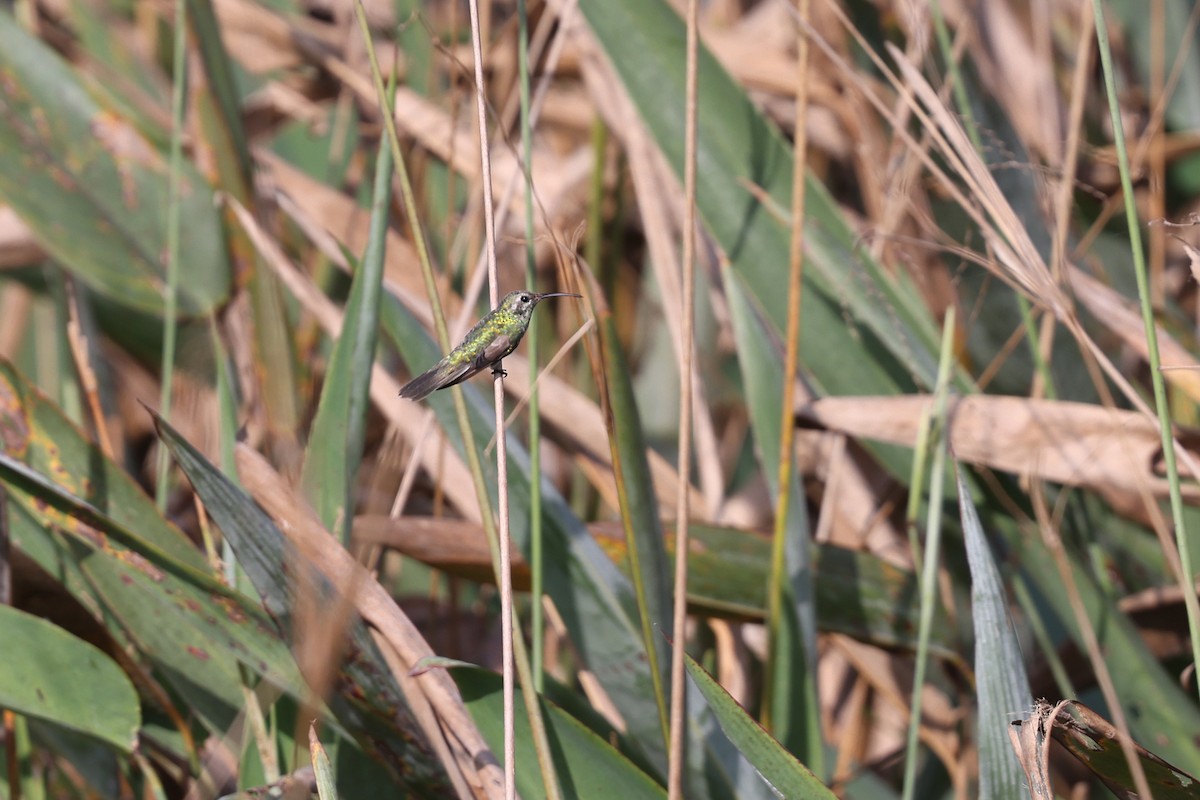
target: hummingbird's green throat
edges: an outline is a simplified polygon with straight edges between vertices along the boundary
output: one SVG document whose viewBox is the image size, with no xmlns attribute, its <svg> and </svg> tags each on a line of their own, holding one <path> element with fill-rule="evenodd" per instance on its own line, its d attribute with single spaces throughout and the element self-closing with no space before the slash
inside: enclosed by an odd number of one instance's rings
<svg viewBox="0 0 1200 800">
<path fill-rule="evenodd" d="M 562 293 L 539 293 L 520 290 L 508 293 L 498 305 L 472 328 L 461 343 L 429 370 L 414 378 L 400 390 L 399 396 L 419 401 L 434 391 L 458 384 L 488 367 L 500 372 L 499 362 L 514 351 L 528 327 L 535 307 L 541 300 L 552 297 L 582 297 L 578 294 Z"/>
</svg>

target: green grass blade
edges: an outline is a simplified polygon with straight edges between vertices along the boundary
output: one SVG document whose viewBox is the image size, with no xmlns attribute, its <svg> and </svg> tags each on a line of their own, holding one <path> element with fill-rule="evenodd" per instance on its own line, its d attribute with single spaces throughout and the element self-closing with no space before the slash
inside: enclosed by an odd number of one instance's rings
<svg viewBox="0 0 1200 800">
<path fill-rule="evenodd" d="M 322 524 L 339 534 L 344 545 L 349 545 L 354 508 L 356 479 L 363 452 L 369 387 L 375 352 L 391 196 L 392 156 L 385 137 L 380 142 L 377 160 L 369 239 L 366 250 L 355 274 L 345 311 L 343 327 L 330 359 L 304 462 L 302 481 Z"/>
<path fill-rule="evenodd" d="M 835 796 L 816 776 L 764 730 L 758 724 L 720 685 L 691 658 L 687 656 L 686 664 L 689 675 L 701 692 L 718 720 L 723 731 L 778 796 L 796 800 L 832 800 Z"/>
<path fill-rule="evenodd" d="M 1032 708 L 1033 700 L 1019 644 L 1011 624 L 1008 598 L 984 531 L 960 468 L 957 475 L 958 495 L 965 545 L 971 572 L 972 601 L 971 611 L 975 637 L 975 671 L 978 699 L 979 792 L 981 797 L 1018 797 L 1025 791 L 1026 778 L 1008 737 L 1009 724 Z"/>
<path fill-rule="evenodd" d="M 206 78 L 200 97 L 201 105 L 199 119 L 204 126 L 206 136 L 216 152 L 222 185 L 228 190 L 236 192 L 238 199 L 245 202 L 252 180 L 253 166 L 244 127 L 242 102 L 235 78 L 234 67 L 224 46 L 217 16 L 211 0 L 186 0 L 189 24 Z"/>
<path fill-rule="evenodd" d="M 336 789 L 333 768 L 325 749 L 317 735 L 314 726 L 310 724 L 309 731 L 309 739 L 311 759 L 314 770 L 320 800 L 337 800 L 338 796 Z"/>
<path fill-rule="evenodd" d="M 181 187 L 183 164 L 182 150 L 184 133 L 187 78 L 187 0 L 175 0 L 175 14 L 173 40 L 172 73 L 171 132 L 169 154 L 168 202 L 165 236 L 167 267 L 164 297 L 163 338 L 160 362 L 160 410 L 165 418 L 170 419 L 175 380 L 174 375 L 178 329 L 177 317 L 179 297 L 181 228 L 182 224 Z M 169 460 L 164 448 L 158 451 L 155 485 L 157 508 L 165 514 L 169 490 Z"/>
<path fill-rule="evenodd" d="M 530 391 L 528 397 L 529 443 L 531 488 L 531 548 L 530 561 L 533 578 L 530 628 L 532 637 L 531 665 L 535 686 L 540 693 L 544 685 L 544 658 L 543 581 L 544 537 L 540 505 L 541 469 L 541 427 L 536 368 L 539 362 L 539 316 L 534 314 L 529 323 L 526 340 L 530 371 Z M 530 115 L 529 18 L 526 0 L 517 0 L 518 83 L 520 115 L 521 155 L 524 176 L 524 224 L 525 286 L 536 291 L 536 262 L 534 243 L 534 204 L 532 174 L 532 124 Z"/>
<path fill-rule="evenodd" d="M 953 350 L 955 323 L 955 311 L 952 305 L 948 310 L 944 321 L 938 380 L 930 414 L 931 418 L 929 444 L 933 450 L 930 470 L 928 514 L 920 582 L 920 615 L 916 659 L 914 672 L 902 795 L 906 800 L 913 797 L 917 772 L 923 689 L 930 655 L 929 646 L 935 609 L 940 603 L 937 587 L 938 570 L 941 563 L 942 500 L 946 482 L 945 464 L 949 445 L 948 418 L 947 414 L 949 386 L 954 367 Z"/>
</svg>

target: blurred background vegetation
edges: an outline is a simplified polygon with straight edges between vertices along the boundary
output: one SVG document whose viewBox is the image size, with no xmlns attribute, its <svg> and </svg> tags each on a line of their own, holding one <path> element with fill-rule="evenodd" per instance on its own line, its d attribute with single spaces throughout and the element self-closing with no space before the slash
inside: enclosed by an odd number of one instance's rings
<svg viewBox="0 0 1200 800">
<path fill-rule="evenodd" d="M 542 705 L 517 703 L 518 787 L 523 797 L 666 797 L 666 665 L 676 644 L 690 654 L 685 797 L 1093 797 L 1112 790 L 1181 797 L 1200 764 L 1192 553 L 1200 542 L 1194 426 L 1200 401 L 1197 194 L 1200 189 L 1200 7 L 1180 0 L 867 2 L 714 0 L 701 5 L 695 329 L 681 339 L 685 26 L 672 0 L 497 0 L 480 6 L 501 293 L 519 287 L 584 295 L 541 305 L 523 346 L 507 360 L 509 486 L 518 617 Z M 494 576 L 495 428 L 485 376 L 416 404 L 398 398 L 399 386 L 434 363 L 487 308 L 481 176 L 468 5 L 454 0 L 12 0 L 0 15 L 0 798 L 261 796 L 264 786 L 304 798 L 329 774 L 343 797 L 500 797 L 500 627 Z M 687 630 L 671 632 L 672 519 L 681 492 L 691 508 Z M 695 352 L 693 464 L 678 465 L 681 352 Z M 790 230 L 803 226 L 803 294 L 798 320 L 788 303 Z M 788 322 L 798 324 L 799 371 L 785 370 Z M 792 205 L 795 159 L 807 168 L 803 209 Z M 806 144 L 796 152 L 798 85 Z M 1090 749 L 1090 773 L 1070 752 Z M 1060 739 L 1046 757 L 1037 735 Z"/>
</svg>

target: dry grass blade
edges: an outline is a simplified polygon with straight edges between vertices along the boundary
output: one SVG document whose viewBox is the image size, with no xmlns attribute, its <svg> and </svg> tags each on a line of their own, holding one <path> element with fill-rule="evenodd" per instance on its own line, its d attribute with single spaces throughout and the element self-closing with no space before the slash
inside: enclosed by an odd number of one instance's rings
<svg viewBox="0 0 1200 800">
<path fill-rule="evenodd" d="M 1133 796 L 1137 790 L 1134 782 L 1129 779 L 1127 766 L 1123 761 L 1122 749 L 1121 734 L 1109 721 L 1078 701 L 1064 701 L 1049 726 L 1052 737 L 1079 760 L 1117 796 Z M 1148 783 L 1156 787 L 1159 797 L 1188 796 L 1196 784 L 1196 778 L 1134 742 L 1132 746 L 1136 754 L 1138 762 L 1145 771 Z"/>
<path fill-rule="evenodd" d="M 681 475 L 689 476 L 692 464 L 693 412 L 695 294 L 696 284 L 695 274 L 697 227 L 697 175 L 698 53 L 699 24 L 698 19 L 698 0 L 688 0 L 686 18 L 687 27 L 685 108 L 684 183 L 685 200 L 680 291 L 682 309 L 679 317 L 677 354 L 680 386 L 678 440 L 678 467 Z M 668 793 L 671 800 L 681 800 L 685 791 L 684 777 L 686 766 L 687 721 L 684 632 L 687 620 L 686 606 L 691 508 L 688 493 L 680 491 L 676 507 L 675 566 L 673 588 L 672 636 L 674 640 L 671 663 Z"/>
<path fill-rule="evenodd" d="M 96 375 L 91 365 L 91 356 L 88 341 L 81 328 L 77 295 L 73 282 L 68 279 L 67 286 L 69 319 L 67 325 L 67 338 L 92 419 L 98 445 L 107 458 L 115 459 L 115 453 L 108 429 L 107 421 L 102 408 Z"/>
<path fill-rule="evenodd" d="M 924 109 L 914 106 L 914 111 L 926 122 L 926 129 L 935 132 L 934 139 L 943 155 L 956 167 L 956 174 L 967 182 L 969 201 L 963 206 L 970 209 L 978 202 L 986 214 L 981 228 L 1003 271 L 1001 276 L 1024 289 L 1035 302 L 1052 310 L 1058 316 L 1066 315 L 1070 303 L 1050 274 L 1026 228 L 1019 220 L 988 167 L 981 158 L 960 123 L 903 53 L 891 47 L 891 54 L 899 67 L 905 84 L 913 88 Z"/>
<path fill-rule="evenodd" d="M 1100 490 L 1123 508 L 1140 508 L 1145 491 L 1163 497 L 1168 486 L 1156 467 L 1162 451 L 1157 426 L 1140 413 L 1104 408 L 1097 405 L 999 396 L 970 396 L 951 400 L 948 435 L 957 459 L 1009 472 L 1072 486 L 1084 486 Z M 798 415 L 848 435 L 915 446 L 920 418 L 933 400 L 926 396 L 870 398 L 824 398 L 797 409 Z M 1190 485 L 1187 496 L 1200 500 L 1200 490 Z"/>
<path fill-rule="evenodd" d="M 26 334 L 28 322 L 34 299 L 33 292 L 19 284 L 11 283 L 4 286 L 0 299 L 0 357 L 12 360 Z"/>
<path fill-rule="evenodd" d="M 1010 727 L 1009 731 L 1011 741 L 1027 777 L 1032 800 L 1052 800 L 1055 796 L 1049 771 L 1049 751 L 1051 740 L 1049 730 L 1059 712 L 1069 701 L 1061 701 L 1056 707 L 1044 702 L 1037 703 L 1031 715 L 1018 726 Z"/>
</svg>

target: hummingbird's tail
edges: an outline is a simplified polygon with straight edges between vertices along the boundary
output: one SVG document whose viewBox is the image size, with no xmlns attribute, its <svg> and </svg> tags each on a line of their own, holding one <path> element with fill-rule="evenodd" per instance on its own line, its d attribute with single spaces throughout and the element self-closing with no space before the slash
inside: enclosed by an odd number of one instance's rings
<svg viewBox="0 0 1200 800">
<path fill-rule="evenodd" d="M 399 392 L 399 396 L 415 401 L 420 401 L 439 388 L 441 388 L 442 382 L 438 367 L 434 367 L 418 376 L 405 385 Z"/>
</svg>

